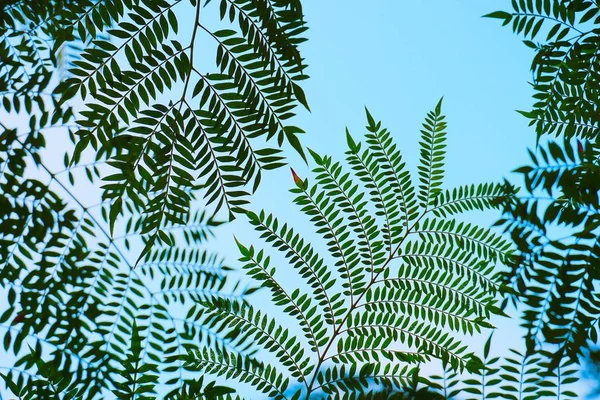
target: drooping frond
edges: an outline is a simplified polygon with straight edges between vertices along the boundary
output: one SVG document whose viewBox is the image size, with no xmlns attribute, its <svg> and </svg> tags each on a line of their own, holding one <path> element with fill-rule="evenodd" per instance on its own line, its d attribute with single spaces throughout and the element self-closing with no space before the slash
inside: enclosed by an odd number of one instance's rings
<svg viewBox="0 0 600 400">
<path fill-rule="evenodd" d="M 317 300 L 322 309 L 325 322 L 329 325 L 336 326 L 336 311 L 343 307 L 344 302 L 340 295 L 331 298 L 327 290 L 335 285 L 336 281 L 328 270 L 323 258 L 314 250 L 312 246 L 285 223 L 280 228 L 278 219 L 263 212 L 256 214 L 249 212 L 248 217 L 250 222 L 261 235 L 264 240 L 285 253 L 291 264 L 301 275 L 312 289 L 311 295 Z"/>
<path fill-rule="evenodd" d="M 275 268 L 271 266 L 269 257 L 265 257 L 262 251 L 256 253 L 254 247 L 245 248 L 242 244 L 238 243 L 240 251 L 243 256 L 242 262 L 245 262 L 245 269 L 249 276 L 257 280 L 262 282 L 262 286 L 270 289 L 272 293 L 272 298 L 275 305 L 285 307 L 284 311 L 297 319 L 300 324 L 305 337 L 311 347 L 311 351 L 315 351 L 326 343 L 327 337 L 326 325 L 323 322 L 323 318 L 321 313 L 317 312 L 319 306 L 313 305 L 312 296 L 305 293 L 303 295 L 298 288 L 289 294 L 275 279 Z"/>
<path fill-rule="evenodd" d="M 273 399 L 288 399 L 285 394 L 280 388 L 287 387 L 288 380 L 271 365 L 265 365 L 258 362 L 250 357 L 239 354 L 232 354 L 225 351 L 212 350 L 199 351 L 191 352 L 182 358 L 186 361 L 186 368 L 200 369 L 227 379 L 237 379 L 243 382 L 251 384 L 260 392 L 264 393 Z"/>
<path fill-rule="evenodd" d="M 206 203 L 227 211 L 230 218 L 245 208 L 249 192 L 257 189 L 264 171 L 282 166 L 285 162 L 278 147 L 265 147 L 263 139 L 276 139 L 279 146 L 287 141 L 304 157 L 298 137 L 304 131 L 288 123 L 298 105 L 308 106 L 299 82 L 304 79 L 306 66 L 297 48 L 306 29 L 300 4 L 296 1 L 278 1 L 222 0 L 217 2 L 190 0 L 132 2 L 119 0 L 115 2 L 99 2 L 89 9 L 77 9 L 76 16 L 90 25 L 82 29 L 78 23 L 65 24 L 64 29 L 78 37 L 86 45 L 79 60 L 75 61 L 69 77 L 56 89 L 64 101 L 78 95 L 87 104 L 78 117 L 77 144 L 71 165 L 79 163 L 88 147 L 97 150 L 96 158 L 105 160 L 112 169 L 104 178 L 104 198 L 111 203 L 111 227 L 123 212 L 123 202 L 130 198 L 137 209 L 148 214 L 139 232 L 152 235 L 146 250 L 157 241 L 168 243 L 162 232 L 166 226 L 183 224 L 188 216 L 193 192 L 202 191 Z M 190 15 L 189 27 L 184 30 L 179 15 Z M 209 56 L 216 57 L 214 66 L 204 60 Z M 215 19 L 221 20 L 218 30 L 212 28 Z M 99 38 L 102 33 L 110 35 L 110 41 Z M 203 49 L 215 50 L 213 54 Z"/>
<path fill-rule="evenodd" d="M 233 343 L 251 341 L 257 346 L 262 347 L 275 354 L 282 365 L 287 368 L 291 376 L 303 382 L 311 371 L 312 366 L 308 364 L 310 360 L 305 357 L 304 350 L 296 337 L 291 334 L 290 330 L 281 326 L 272 318 L 251 306 L 239 303 L 224 300 L 207 305 L 208 311 L 205 312 L 205 325 L 210 328 L 220 329 L 215 325 L 226 326 L 228 330 L 235 331 L 242 333 Z"/>
</svg>

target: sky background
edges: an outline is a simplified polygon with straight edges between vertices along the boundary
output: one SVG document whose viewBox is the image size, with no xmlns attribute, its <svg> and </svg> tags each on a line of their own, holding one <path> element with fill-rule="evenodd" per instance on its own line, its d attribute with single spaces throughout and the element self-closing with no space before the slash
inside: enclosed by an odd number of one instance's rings
<svg viewBox="0 0 600 400">
<path fill-rule="evenodd" d="M 312 112 L 303 111 L 291 122 L 308 132 L 301 139 L 304 146 L 342 161 L 346 149 L 345 128 L 349 129 L 357 142 L 364 137 L 366 120 L 364 108 L 368 107 L 374 117 L 392 132 L 408 166 L 417 166 L 419 130 L 426 114 L 444 96 L 443 112 L 447 115 L 448 137 L 445 189 L 465 184 L 498 181 L 510 176 L 512 170 L 528 161 L 526 149 L 535 143 L 535 133 L 515 110 L 529 108 L 532 92 L 528 83 L 531 76 L 529 69 L 532 53 L 508 27 L 502 27 L 498 21 L 481 17 L 486 13 L 510 7 L 509 0 L 430 0 L 426 1 L 382 0 L 368 2 L 355 0 L 304 0 L 304 10 L 310 29 L 300 51 L 307 60 L 309 80 L 302 82 Z M 293 184 L 289 168 L 266 172 L 250 207 L 254 211 L 264 209 L 277 215 L 307 237 L 316 237 L 311 223 L 292 202 L 294 196 L 287 191 Z M 234 235 L 244 244 L 267 248 L 258 238 L 244 217 L 219 227 L 208 247 L 223 256 L 229 265 L 240 269 Z M 494 320 L 497 329 L 492 352 L 498 355 L 506 355 L 509 347 L 520 347 L 522 333 L 517 329 L 518 321 Z M 288 145 L 285 152 L 291 165 L 302 178 L 311 177 L 310 169 Z M 488 227 L 499 217 L 495 211 L 468 217 L 469 221 Z M 279 265 L 282 282 L 296 288 L 295 275 L 285 275 L 285 265 Z M 487 338 L 487 334 L 469 340 L 473 350 L 479 352 Z M 260 303 L 269 299 L 267 293 L 258 293 L 254 301 Z M 588 391 L 583 381 L 577 389 L 581 396 Z M 324 244 L 315 239 L 314 247 L 325 251 Z M 185 27 L 190 24 L 180 23 L 182 36 L 186 36 Z M 183 19 L 192 19 L 191 15 L 177 15 Z"/>
</svg>

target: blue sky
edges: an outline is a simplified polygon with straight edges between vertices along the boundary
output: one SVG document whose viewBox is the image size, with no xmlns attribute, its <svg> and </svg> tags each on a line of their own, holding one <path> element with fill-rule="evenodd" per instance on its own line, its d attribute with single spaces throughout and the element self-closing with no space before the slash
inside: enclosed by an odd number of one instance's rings
<svg viewBox="0 0 600 400">
<path fill-rule="evenodd" d="M 463 1 L 459 2 L 437 1 L 419 2 L 397 1 L 381 1 L 369 3 L 351 1 L 305 2 L 305 14 L 310 27 L 309 40 L 302 48 L 309 65 L 310 78 L 304 85 L 312 112 L 303 112 L 293 121 L 308 132 L 302 138 L 303 144 L 321 153 L 342 157 L 345 146 L 345 126 L 358 138 L 363 136 L 366 120 L 364 110 L 365 106 L 391 130 L 400 144 L 409 165 L 414 165 L 417 159 L 417 141 L 423 117 L 444 95 L 444 112 L 448 115 L 449 131 L 447 185 L 452 186 L 464 183 L 500 180 L 516 167 L 526 161 L 526 147 L 534 144 L 535 135 L 515 109 L 526 109 L 530 103 L 531 92 L 528 84 L 531 53 L 509 29 L 501 27 L 498 22 L 480 17 L 502 6 L 504 2 Z M 281 186 L 291 183 L 288 169 L 266 174 L 263 184 L 253 202 L 255 206 L 280 205 Z M 299 173 L 305 175 L 309 168 L 291 151 L 287 151 L 290 162 Z"/>
</svg>

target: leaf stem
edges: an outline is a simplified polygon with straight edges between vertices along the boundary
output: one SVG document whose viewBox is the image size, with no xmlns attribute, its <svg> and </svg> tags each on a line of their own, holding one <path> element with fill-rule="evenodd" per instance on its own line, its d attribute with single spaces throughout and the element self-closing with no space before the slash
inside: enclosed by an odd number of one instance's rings
<svg viewBox="0 0 600 400">
<path fill-rule="evenodd" d="M 405 234 L 391 254 L 388 257 L 378 272 L 372 277 L 370 281 L 362 292 L 350 306 L 346 314 L 337 327 L 318 360 L 316 365 L 314 374 L 308 386 L 308 388 L 305 399 L 310 400 L 310 396 L 313 391 L 313 387 L 322 365 L 327 358 L 327 354 L 333 344 L 343 330 L 343 327 L 359 304 L 363 297 L 376 282 L 380 274 L 384 271 L 387 266 L 394 258 L 396 254 L 408 236 L 411 231 L 427 213 L 426 210 L 407 230 Z"/>
</svg>

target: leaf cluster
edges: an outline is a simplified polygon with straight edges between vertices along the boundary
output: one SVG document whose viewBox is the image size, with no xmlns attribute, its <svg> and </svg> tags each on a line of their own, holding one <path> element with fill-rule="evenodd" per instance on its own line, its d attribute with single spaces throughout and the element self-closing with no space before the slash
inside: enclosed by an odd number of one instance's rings
<svg viewBox="0 0 600 400">
<path fill-rule="evenodd" d="M 598 333 L 596 321 L 600 312 L 600 305 L 594 288 L 598 281 L 598 181 L 598 159 L 591 146 L 584 148 L 575 142 L 564 141 L 561 145 L 550 141 L 546 147 L 540 147 L 537 154 L 530 152 L 531 165 L 522 167 L 517 171 L 523 176 L 527 195 L 505 203 L 503 218 L 497 222 L 503 225 L 518 248 L 520 255 L 506 278 L 518 295 L 512 301 L 521 301 L 524 305 L 522 325 L 527 329 L 530 350 L 543 341 L 560 346 L 555 358 L 557 363 L 564 354 L 575 360 L 588 344 L 588 340 L 597 341 Z"/>
<path fill-rule="evenodd" d="M 492 335 L 484 345 L 483 358 L 484 368 L 478 371 L 460 374 L 448 368 L 444 368 L 442 374 L 432 376 L 428 379 L 419 376 L 418 382 L 421 387 L 428 387 L 431 392 L 435 393 L 435 399 L 465 399 L 469 400 L 502 399 L 518 400 L 551 399 L 571 399 L 579 397 L 574 391 L 579 380 L 577 375 L 578 371 L 577 365 L 573 361 L 566 359 L 561 361 L 555 368 L 551 368 L 553 362 L 553 353 L 546 351 L 542 351 L 535 354 L 527 354 L 511 348 L 504 357 L 490 357 L 490 351 Z"/>
<path fill-rule="evenodd" d="M 314 246 L 314 240 L 306 240 L 290 225 L 263 211 L 246 215 L 263 240 L 281 253 L 288 264 L 278 268 L 265 250 L 238 243 L 245 272 L 271 292 L 273 302 L 296 323 L 293 328 L 272 316 L 269 310 L 228 300 L 206 303 L 206 322 L 212 329 L 233 332 L 237 346 L 244 346 L 250 343 L 272 354 L 272 363 L 254 357 L 209 351 L 191 352 L 185 359 L 190 367 L 248 383 L 272 398 L 364 398 L 374 384 L 398 389 L 408 382 L 418 364 L 432 358 L 439 358 L 456 370 L 477 370 L 482 363 L 457 336 L 477 334 L 490 326 L 490 315 L 502 313 L 496 305 L 501 288 L 494 269 L 498 263 L 508 261 L 509 244 L 488 230 L 454 218 L 463 211 L 493 208 L 503 193 L 498 185 L 466 186 L 446 191 L 441 188 L 446 142 L 446 125 L 440 102 L 434 110 L 427 114 L 421 134 L 421 148 L 418 174 L 419 184 L 415 186 L 391 133 L 367 112 L 368 125 L 365 143 L 356 142 L 348 132 L 346 160 L 352 171 L 347 173 L 343 164 L 311 151 L 315 164 L 313 185 L 293 173 L 295 202 L 314 225 L 327 247 L 327 255 L 320 254 Z M 289 288 L 280 283 L 278 270 L 287 275 L 294 274 L 304 282 L 301 286 Z M 290 393 L 292 381 L 301 387 Z"/>
<path fill-rule="evenodd" d="M 504 215 L 499 222 L 510 235 L 520 253 L 518 261 L 506 277 L 518 295 L 509 300 L 523 305 L 523 326 L 527 329 L 528 351 L 532 352 L 544 342 L 559 346 L 555 363 L 565 354 L 575 360 L 588 345 L 588 341 L 597 342 L 597 322 L 600 310 L 595 288 L 598 281 L 598 146 L 598 69 L 598 28 L 600 17 L 597 4 L 592 1 L 514 0 L 511 12 L 496 12 L 489 15 L 511 25 L 514 32 L 525 37 L 525 43 L 535 51 L 532 64 L 534 96 L 533 110 L 523 113 L 535 128 L 540 142 L 534 151 L 530 151 L 530 163 L 515 170 L 524 181 L 523 196 L 516 196 L 504 205 Z M 544 135 L 562 136 L 556 141 L 545 139 Z"/>
<path fill-rule="evenodd" d="M 62 28 L 85 45 L 80 59 L 73 62 L 69 77 L 54 90 L 64 102 L 76 96 L 87 104 L 77 118 L 76 145 L 70 166 L 79 165 L 86 149 L 93 149 L 97 160 L 104 160 L 112 169 L 103 179 L 104 199 L 110 203 L 110 221 L 111 231 L 120 215 L 126 214 L 126 201 L 147 215 L 138 231 L 148 237 L 142 256 L 156 243 L 171 244 L 163 229 L 169 225 L 185 225 L 195 193 L 203 193 L 206 205 L 226 210 L 230 220 L 247 205 L 249 193 L 258 189 L 263 171 L 278 168 L 286 163 L 279 147 L 286 141 L 304 157 L 298 137 L 304 131 L 288 122 L 299 105 L 309 108 L 300 82 L 307 77 L 305 64 L 298 50 L 306 29 L 299 1 L 280 0 L 272 1 L 228 0 L 213 2 L 197 0 L 151 1 L 116 0 L 96 3 Z M 193 14 L 192 24 L 184 34 L 177 15 Z M 207 41 L 214 46 L 215 64 L 207 67 L 201 60 L 214 55 L 204 50 Z M 207 22 L 217 18 L 221 21 L 217 31 Z M 266 146 L 275 139 L 278 146 Z"/>
<path fill-rule="evenodd" d="M 170 246 L 156 244 L 140 257 L 136 271 L 130 254 L 140 243 L 140 232 L 150 217 L 129 198 L 122 201 L 127 216 L 119 227 L 120 236 L 110 233 L 111 209 L 109 203 L 90 205 L 74 187 L 87 177 L 92 185 L 102 175 L 103 159 L 76 166 L 66 150 L 61 171 L 46 160 L 49 134 L 71 133 L 81 127 L 74 122 L 74 111 L 54 88 L 60 79 L 61 53 L 68 52 L 69 63 L 86 59 L 73 43 L 84 43 L 87 52 L 102 46 L 85 40 L 89 36 L 104 40 L 98 27 L 103 23 L 108 28 L 126 7 L 134 7 L 131 2 L 16 1 L 4 6 L 0 25 L 1 91 L 0 106 L 5 117 L 0 127 L 0 250 L 0 328 L 3 348 L 0 368 L 8 390 L 25 398 L 83 398 L 103 398 L 114 390 L 123 398 L 137 394 L 150 394 L 157 383 L 168 398 L 222 396 L 230 391 L 187 375 L 176 356 L 201 345 L 227 346 L 227 340 L 205 328 L 191 307 L 214 296 L 242 296 L 245 290 L 228 284 L 225 275 L 229 269 L 218 256 L 205 250 L 202 245 L 220 222 L 191 206 L 184 225 L 166 224 L 161 233 Z"/>
<path fill-rule="evenodd" d="M 598 91 L 599 73 L 597 58 L 600 51 L 598 39 L 598 25 L 600 21 L 600 15 L 597 2 L 585 0 L 512 0 L 512 8 L 510 12 L 501 11 L 492 13 L 486 16 L 502 20 L 504 25 L 510 24 L 514 33 L 524 35 L 526 45 L 535 51 L 531 67 L 533 77 L 534 99 L 533 110 L 521 113 L 529 119 L 539 136 L 544 134 L 563 135 L 567 138 L 576 136 L 595 140 L 599 132 L 598 108 L 600 103 Z"/>
</svg>

